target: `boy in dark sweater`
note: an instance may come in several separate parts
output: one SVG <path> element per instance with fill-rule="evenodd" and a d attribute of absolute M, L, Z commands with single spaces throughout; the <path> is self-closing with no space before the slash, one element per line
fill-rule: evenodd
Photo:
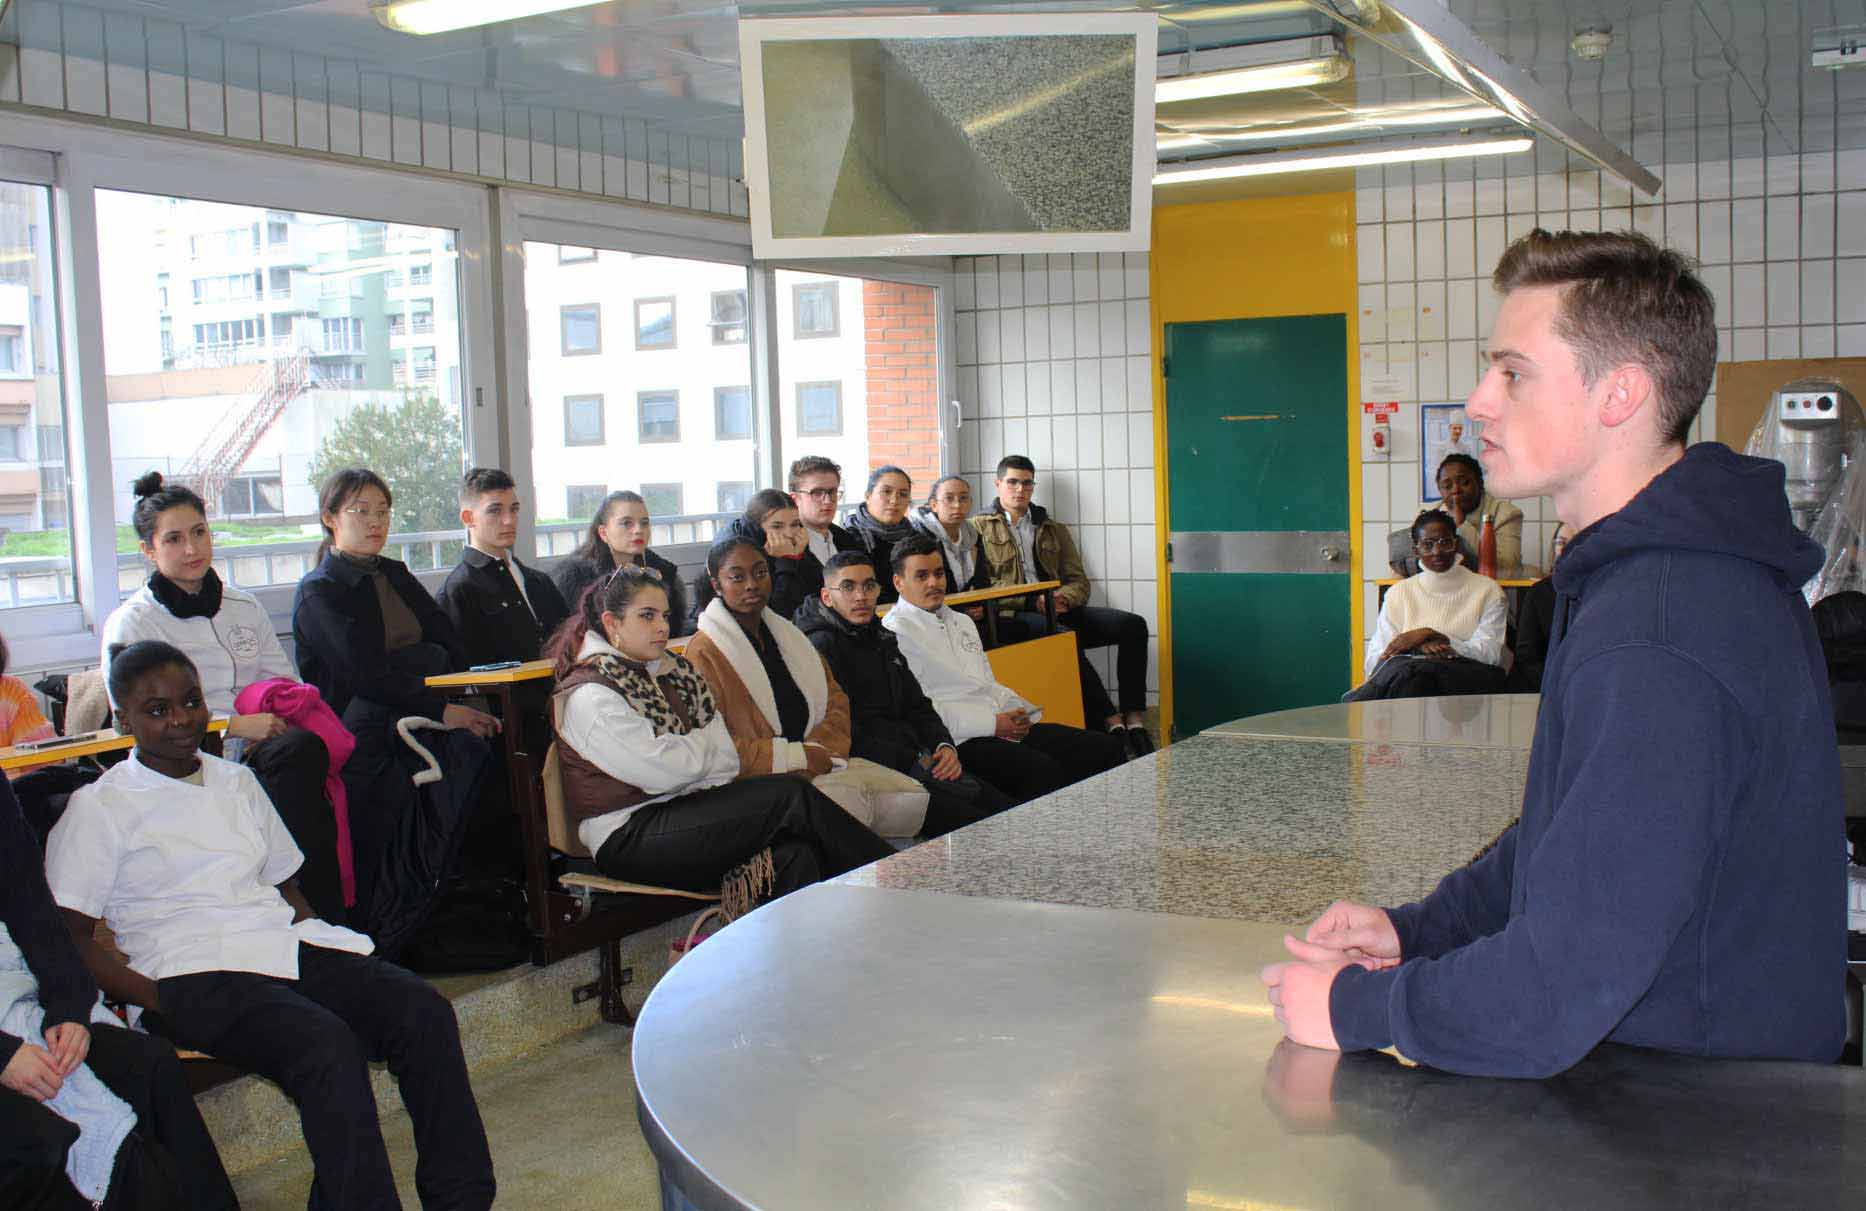
<path fill-rule="evenodd" d="M 1557 602 L 1521 819 L 1488 854 L 1446 878 L 1426 900 L 1389 911 L 1340 901 L 1288 945 L 1297 960 L 1264 969 L 1276 1013 L 1294 1042 L 1350 1050 L 1393 1046 L 1418 1063 L 1469 1074 L 1538 1078 L 1568 1069 L 1603 1040 L 1699 1055 L 1833 1061 L 1846 1029 L 1838 986 L 1845 957 L 1841 779 L 1823 661 L 1800 586 L 1820 567 L 1821 553 L 1789 520 L 1782 464 L 1739 456 L 1712 442 L 1684 448 L 1717 362 L 1712 297 L 1683 258 L 1638 235 L 1535 232 L 1508 248 L 1492 280 L 1503 297 L 1488 351 L 1490 366 L 1467 405 L 1481 429 L 1484 470 L 1500 496 L 1550 496 L 1571 540 L 1553 576 Z"/>

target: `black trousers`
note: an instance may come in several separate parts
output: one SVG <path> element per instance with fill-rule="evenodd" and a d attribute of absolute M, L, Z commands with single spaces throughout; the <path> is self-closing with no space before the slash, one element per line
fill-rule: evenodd
<path fill-rule="evenodd" d="M 1367 680 L 1343 697 L 1343 701 L 1356 701 L 1495 693 L 1504 692 L 1508 677 L 1501 668 L 1464 657 L 1439 658 L 1399 656 L 1384 661 Z"/>
<path fill-rule="evenodd" d="M 297 980 L 220 970 L 159 980 L 160 1023 L 171 1038 L 274 1080 L 297 1105 L 315 1173 L 309 1206 L 313 1211 L 400 1206 L 370 1084 L 368 1062 L 386 1060 L 413 1122 L 418 1154 L 415 1183 L 424 1209 L 491 1207 L 496 1185 L 486 1135 L 469 1081 L 452 1006 L 433 986 L 397 966 L 369 957 L 301 944 Z"/>
<path fill-rule="evenodd" d="M 1059 624 L 1075 631 L 1081 651 L 1112 645 L 1116 647 L 1116 677 L 1120 713 L 1145 711 L 1149 635 L 1145 619 L 1129 611 L 1085 605 L 1057 615 Z M 1082 663 L 1083 694 L 1085 717 L 1092 727 L 1118 710 L 1092 666 L 1085 659 Z M 1026 613 L 1016 616 L 1038 634 L 1042 634 L 1043 614 Z"/>
<path fill-rule="evenodd" d="M 921 836 L 927 838 L 938 837 L 994 815 L 1014 805 L 1014 801 L 995 786 L 967 772 L 953 780 L 936 779 L 927 768 L 916 763 L 906 771 L 929 791 L 929 801 Z"/>
<path fill-rule="evenodd" d="M 600 871 L 613 878 L 696 891 L 716 891 L 724 875 L 767 847 L 773 852 L 775 897 L 891 855 L 894 849 L 801 777 L 782 773 L 742 779 L 638 809 L 604 844 L 594 857 Z"/>
<path fill-rule="evenodd" d="M 1093 732 L 1058 724 L 1036 723 L 1021 743 L 993 737 L 978 737 L 959 744 L 960 759 L 967 770 L 1011 797 L 1017 803 L 1026 802 L 1122 764 L 1128 758 L 1123 737 L 1116 734 Z"/>
<path fill-rule="evenodd" d="M 335 812 L 325 789 L 331 757 L 321 738 L 306 729 L 291 727 L 279 737 L 246 745 L 241 759 L 254 773 L 305 858 L 296 878 L 315 912 L 326 921 L 341 923 L 346 919 L 337 849 Z"/>
<path fill-rule="evenodd" d="M 111 1025 L 88 1024 L 92 1041 L 85 1065 L 137 1114 L 136 1131 L 124 1142 L 125 1151 L 152 1145 L 165 1151 L 169 1162 L 158 1169 L 175 1182 L 174 1188 L 132 1191 L 129 1183 L 135 1168 L 121 1152 L 108 1203 L 133 1207 L 146 1203 L 218 1211 L 237 1207 L 237 1201 L 214 1145 L 203 1122 L 172 1046 L 164 1040 Z M 64 1174 L 66 1150 L 78 1138 L 78 1128 L 30 1097 L 0 1088 L 0 1205 L 9 1209 L 90 1208 Z M 150 1178 L 158 1168 L 151 1165 L 135 1176 Z"/>

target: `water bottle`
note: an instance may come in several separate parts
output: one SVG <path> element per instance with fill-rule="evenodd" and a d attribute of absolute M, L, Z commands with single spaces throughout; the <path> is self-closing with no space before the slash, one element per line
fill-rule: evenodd
<path fill-rule="evenodd" d="M 1497 550 L 1495 529 L 1492 515 L 1485 515 L 1483 519 L 1478 552 L 1478 573 L 1495 579 L 1497 575 Z"/>

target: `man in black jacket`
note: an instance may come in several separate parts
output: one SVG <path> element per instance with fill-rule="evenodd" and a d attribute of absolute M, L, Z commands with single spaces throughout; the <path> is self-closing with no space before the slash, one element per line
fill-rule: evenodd
<path fill-rule="evenodd" d="M 10 1209 L 88 1207 L 65 1174 L 66 1151 L 79 1137 L 79 1128 L 44 1106 L 82 1063 L 137 1114 L 136 1132 L 123 1147 L 156 1146 L 172 1158 L 182 1206 L 232 1209 L 236 1199 L 171 1046 L 160 1039 L 89 1020 L 99 997 L 96 984 L 78 954 L 46 883 L 41 851 L 20 812 L 10 786 L 0 779 L 0 919 L 37 982 L 44 1047 L 0 1030 L 0 1205 Z"/>
<path fill-rule="evenodd" d="M 963 771 L 955 743 L 900 652 L 896 638 L 880 626 L 875 612 L 880 583 L 865 551 L 841 552 L 830 558 L 820 596 L 799 606 L 794 620 L 828 664 L 850 702 L 852 754 L 913 776 L 930 792 L 924 836 L 938 836 L 1013 806 L 1012 800 L 995 787 Z"/>
<path fill-rule="evenodd" d="M 469 538 L 461 560 L 441 588 L 436 598 L 458 631 L 470 665 L 537 660 L 550 635 L 570 612 L 555 583 L 545 573 L 522 566 L 511 552 L 517 536 L 520 504 L 511 475 L 496 468 L 474 468 L 465 473 L 460 494 L 460 516 Z"/>

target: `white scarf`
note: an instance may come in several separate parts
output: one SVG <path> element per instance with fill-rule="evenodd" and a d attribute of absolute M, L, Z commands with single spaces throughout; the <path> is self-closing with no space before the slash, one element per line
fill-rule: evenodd
<path fill-rule="evenodd" d="M 771 682 L 747 635 L 722 600 L 716 596 L 699 617 L 697 629 L 719 647 L 755 702 L 775 735 L 783 735 Z M 828 702 L 828 680 L 821 655 L 795 625 L 766 608 L 761 616 L 767 634 L 777 643 L 780 655 L 807 702 L 808 710 L 807 737 L 825 718 Z"/>

